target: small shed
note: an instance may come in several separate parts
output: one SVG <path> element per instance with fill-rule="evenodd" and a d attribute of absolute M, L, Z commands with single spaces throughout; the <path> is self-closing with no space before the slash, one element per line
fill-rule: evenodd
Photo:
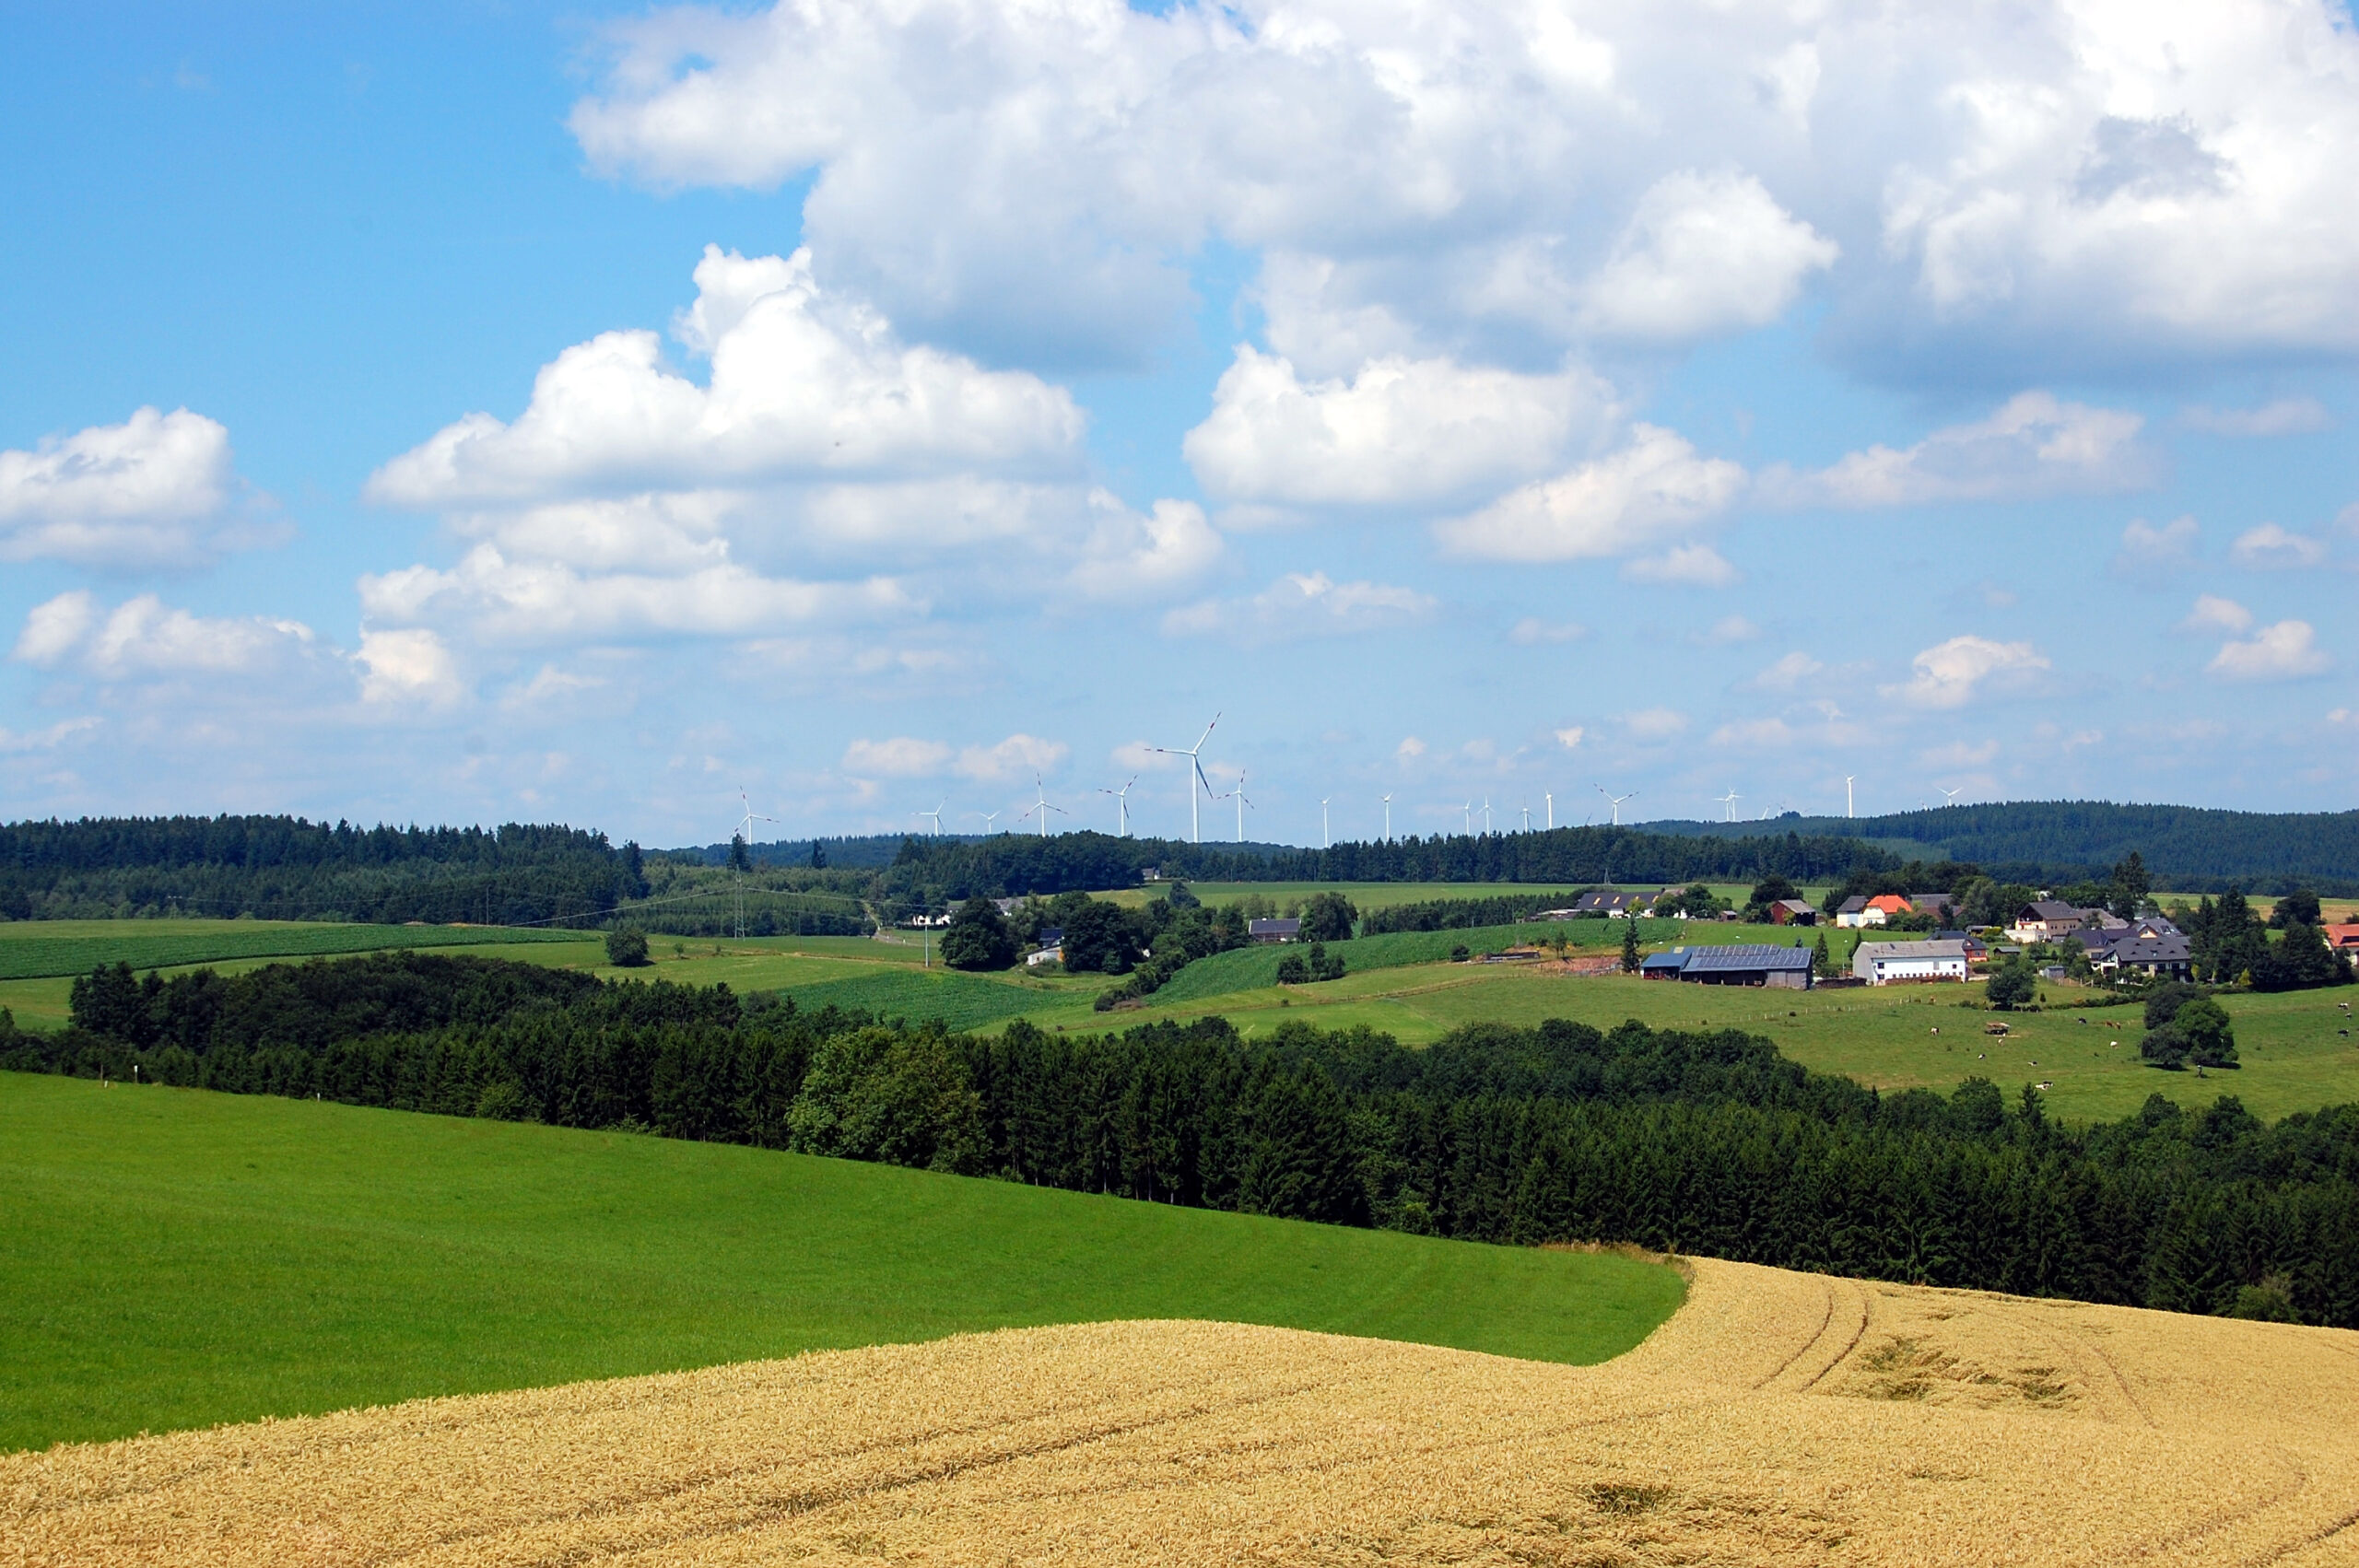
<path fill-rule="evenodd" d="M 1689 950 L 1684 946 L 1665 952 L 1649 955 L 1643 959 L 1639 970 L 1640 977 L 1648 979 L 1678 979 L 1684 965 Z"/>

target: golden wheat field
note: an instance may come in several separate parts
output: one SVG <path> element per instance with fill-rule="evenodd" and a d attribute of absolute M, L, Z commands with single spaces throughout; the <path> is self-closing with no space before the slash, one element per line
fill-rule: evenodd
<path fill-rule="evenodd" d="M 48 1564 L 1320 1563 L 2322 1563 L 2359 1562 L 2359 1334 L 1853 1281 L 1700 1260 L 1688 1305 L 1637 1352 L 1605 1366 L 1572 1368 L 1408 1345 L 1203 1322 L 1130 1322 L 1025 1330 L 78 1446 L 0 1458 L 0 1562 Z"/>

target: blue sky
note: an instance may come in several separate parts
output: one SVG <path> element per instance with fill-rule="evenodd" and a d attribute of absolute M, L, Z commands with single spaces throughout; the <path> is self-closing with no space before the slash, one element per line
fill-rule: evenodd
<path fill-rule="evenodd" d="M 417 821 L 573 820 L 659 844 L 719 837 L 743 790 L 784 836 L 1013 820 L 1043 778 L 1063 825 L 1109 826 L 1125 778 L 1139 831 L 1186 831 L 1186 773 L 1144 747 L 1186 744 L 1220 711 L 1206 766 L 1224 790 L 1243 771 L 1250 837 L 1317 842 L 1323 797 L 1338 837 L 1449 829 L 1487 797 L 1498 825 L 1601 816 L 1600 784 L 1637 792 L 1625 817 L 1839 810 L 1849 774 L 1862 812 L 1956 799 L 2107 797 L 2270 809 L 2345 809 L 2359 774 L 2359 477 L 2349 434 L 2359 341 L 2359 41 L 2343 9 L 2316 4 L 1925 7 L 1248 6 L 814 4 L 784 11 L 531 6 L 0 7 L 0 814 L 254 810 Z"/>

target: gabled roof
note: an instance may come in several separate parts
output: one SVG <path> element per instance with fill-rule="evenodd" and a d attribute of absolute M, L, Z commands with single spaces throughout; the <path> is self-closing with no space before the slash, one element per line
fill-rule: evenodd
<path fill-rule="evenodd" d="M 2116 961 L 2130 964 L 2185 964 L 2191 961 L 2191 948 L 2188 938 L 2177 934 L 2147 938 L 2126 934 L 2096 933 L 2102 936 L 2111 936 L 2112 940 L 2088 945 L 2093 956 L 2099 952 L 2109 954 Z"/>
<path fill-rule="evenodd" d="M 1266 918 L 1249 920 L 1248 935 L 1296 935 L 1299 933 L 1301 921 L 1298 918 Z"/>
<path fill-rule="evenodd" d="M 1880 895 L 1867 900 L 1866 907 L 1880 909 L 1889 914 L 1908 913 L 1912 907 L 1909 896 L 1899 895 Z"/>
<path fill-rule="evenodd" d="M 1911 894 L 1910 902 L 1919 912 L 1933 913 L 1955 907 L 1958 901 L 1953 894 L 1945 893 Z"/>
<path fill-rule="evenodd" d="M 2039 921 L 2053 921 L 2069 919 L 2078 920 L 2083 913 L 2078 907 L 2060 900 L 2039 900 L 2032 903 L 2025 907 L 2023 914 Z"/>
<path fill-rule="evenodd" d="M 1964 959 L 1968 955 L 1965 940 L 1928 940 L 1862 942 L 1854 950 L 1854 963 L 1864 959 L 1872 964 L 1880 959 L 1901 958 L 1926 959 Z"/>
<path fill-rule="evenodd" d="M 1684 947 L 1647 956 L 1642 962 L 1640 967 L 1642 973 L 1649 971 L 1676 971 L 1684 968 L 1689 951 Z"/>
<path fill-rule="evenodd" d="M 1859 913 L 1867 907 L 1868 901 L 1866 895 L 1852 895 L 1846 898 L 1838 907 L 1837 913 L 1842 914 Z"/>

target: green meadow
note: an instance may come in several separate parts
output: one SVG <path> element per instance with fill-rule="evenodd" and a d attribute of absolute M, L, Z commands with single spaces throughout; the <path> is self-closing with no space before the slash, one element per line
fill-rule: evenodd
<path fill-rule="evenodd" d="M 1096 1012 L 1090 1003 L 1111 978 L 1021 971 L 974 976 L 943 970 L 927 940 L 910 932 L 864 938 L 654 939 L 652 965 L 627 972 L 608 967 L 601 938 L 485 942 L 468 952 L 625 977 L 782 992 L 807 1008 L 831 1005 L 990 1032 L 1018 1017 L 1066 1032 L 1121 1029 L 1153 1019 L 1225 1015 L 1248 1035 L 1264 1034 L 1293 1019 L 1334 1028 L 1366 1025 L 1415 1046 L 1472 1022 L 1530 1025 L 1555 1016 L 1607 1027 L 1629 1018 L 1665 1027 L 1739 1027 L 1767 1035 L 1793 1059 L 1884 1089 L 1951 1088 L 1966 1076 L 1986 1075 L 2007 1088 L 2045 1082 L 2051 1111 L 2074 1121 L 2127 1116 L 2156 1091 L 2190 1106 L 2231 1092 L 2265 1117 L 2359 1099 L 2359 1048 L 2340 1002 L 2359 1000 L 2359 989 L 2224 998 L 2236 1027 L 2243 1068 L 2205 1076 L 2158 1071 L 2137 1059 L 2138 1010 L 2098 1005 L 2012 1015 L 2004 1040 L 1982 1033 L 1994 1015 L 1960 1006 L 1980 985 L 1775 992 L 1565 973 L 1553 964 L 1450 962 L 1453 947 L 1479 955 L 1565 936 L 1575 957 L 1617 953 L 1623 921 L 1571 921 L 1365 937 L 1332 945 L 1349 966 L 1340 981 L 1278 987 L 1276 946 L 1232 950 L 1188 966 L 1142 1008 Z M 1817 930 L 1649 919 L 1637 922 L 1644 945 L 1815 942 Z M 55 1028 L 66 1022 L 69 977 L 0 980 L 0 1001 L 27 1027 Z M 2059 1006 L 2103 1000 L 2071 985 L 2046 985 L 2044 994 Z M 1862 932 L 1825 929 L 1832 954 L 1841 965 Z M 135 943 L 153 921 L 111 923 Z M 297 927 L 298 930 L 399 931 L 444 929 Z M 255 957 L 217 962 L 227 972 L 277 960 Z M 252 922 L 184 922 L 233 934 Z M 31 927 L 0 927 L 0 952 Z M 1418 890 L 1440 884 L 1372 884 Z"/>
<path fill-rule="evenodd" d="M 1676 1308 L 1684 1287 L 1670 1269 L 1614 1256 L 1504 1247 L 1201 1211 L 738 1147 L 0 1072 L 0 1450 L 453 1394 L 667 1370 L 1015 1326 L 1155 1316 L 1224 1319 L 1411 1340 L 1533 1359 L 1588 1364 L 1628 1350 Z"/>

